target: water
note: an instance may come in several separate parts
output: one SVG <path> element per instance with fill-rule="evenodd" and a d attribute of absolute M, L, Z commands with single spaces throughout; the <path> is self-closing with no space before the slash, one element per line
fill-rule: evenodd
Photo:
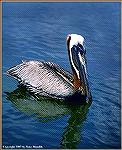
<path fill-rule="evenodd" d="M 2 108 L 3 116 L 3 146 L 16 146 L 21 145 L 21 148 L 36 146 L 43 148 L 120 148 L 120 3 L 42 3 L 7 3 L 3 3 L 3 43 L 2 48 L 3 76 L 2 89 L 3 93 L 2 97 L 3 109 Z M 57 63 L 65 69 L 71 71 L 66 48 L 66 36 L 70 33 L 77 33 L 83 35 L 85 38 L 86 43 L 89 78 L 93 99 L 91 106 L 88 105 L 84 106 L 75 106 L 65 105 L 59 102 L 54 102 L 47 99 L 43 99 L 40 101 L 36 101 L 35 97 L 31 97 L 25 90 L 17 87 L 17 81 L 9 77 L 4 74 L 7 69 L 21 62 L 21 60 L 34 60 L 49 61 Z M 13 92 L 7 95 L 5 92 Z"/>

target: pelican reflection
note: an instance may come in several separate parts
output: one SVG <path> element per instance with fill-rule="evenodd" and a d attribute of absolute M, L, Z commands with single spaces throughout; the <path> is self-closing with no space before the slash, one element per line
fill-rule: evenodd
<path fill-rule="evenodd" d="M 35 97 L 35 95 L 30 94 L 26 87 L 20 86 L 17 89 L 12 92 L 6 92 L 6 98 L 12 102 L 13 106 L 17 108 L 20 111 L 27 115 L 29 115 L 38 118 L 38 121 L 47 123 L 46 122 L 54 119 L 59 118 L 63 116 L 70 116 L 70 117 L 67 123 L 69 124 L 65 127 L 64 126 L 64 131 L 63 131 L 60 144 L 60 148 L 77 148 L 77 145 L 80 143 L 81 139 L 81 129 L 83 125 L 84 120 L 86 119 L 86 115 L 88 111 L 89 106 L 91 105 L 91 101 L 87 102 L 89 103 L 84 103 L 82 102 L 79 106 L 79 103 L 72 104 L 70 100 L 70 103 L 69 103 L 65 101 L 50 99 L 52 98 L 40 97 Z"/>

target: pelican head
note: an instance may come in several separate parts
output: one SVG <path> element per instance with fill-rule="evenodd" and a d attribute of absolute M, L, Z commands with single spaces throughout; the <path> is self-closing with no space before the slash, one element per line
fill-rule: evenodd
<path fill-rule="evenodd" d="M 73 82 L 75 91 L 76 90 L 80 90 L 83 96 L 84 95 L 89 96 L 89 89 L 87 73 L 87 69 L 86 58 L 85 53 L 86 55 L 86 50 L 84 44 L 84 38 L 80 35 L 75 34 L 71 34 L 67 36 L 67 45 L 69 56 L 70 63 L 72 68 L 74 81 Z"/>

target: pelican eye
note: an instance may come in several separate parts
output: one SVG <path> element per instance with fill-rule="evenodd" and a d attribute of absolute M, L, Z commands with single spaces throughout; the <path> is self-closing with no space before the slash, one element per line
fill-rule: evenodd
<path fill-rule="evenodd" d="M 81 54 L 81 55 L 86 54 L 86 50 L 84 46 L 79 43 L 77 44 L 79 45 L 77 45 Z"/>

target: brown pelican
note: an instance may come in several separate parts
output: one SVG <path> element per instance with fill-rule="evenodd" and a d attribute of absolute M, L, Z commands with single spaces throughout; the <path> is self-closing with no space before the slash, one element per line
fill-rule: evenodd
<path fill-rule="evenodd" d="M 29 91 L 42 96 L 45 96 L 58 99 L 69 99 L 73 98 L 78 99 L 78 98 L 82 99 L 83 98 L 87 99 L 91 98 L 91 94 L 89 89 L 88 80 L 86 58 L 85 56 L 86 52 L 84 45 L 84 38 L 80 35 L 75 34 L 71 34 L 67 36 L 67 46 L 72 72 L 72 74 L 67 71 L 66 71 L 58 65 L 50 62 L 43 62 L 30 60 L 28 61 L 24 61 L 20 64 L 7 70 L 7 75 L 9 75 L 13 77 L 18 80 L 20 84 L 25 85 Z"/>

